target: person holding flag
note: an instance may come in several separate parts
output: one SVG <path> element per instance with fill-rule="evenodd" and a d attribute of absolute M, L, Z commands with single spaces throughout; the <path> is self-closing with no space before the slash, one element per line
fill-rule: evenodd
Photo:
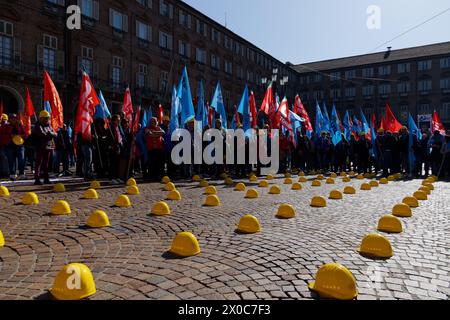
<path fill-rule="evenodd" d="M 9 117 L 9 122 L 1 126 L 0 131 L 0 138 L 1 144 L 4 148 L 8 162 L 9 173 L 11 182 L 17 180 L 17 169 L 19 173 L 19 180 L 25 179 L 25 151 L 24 142 L 26 137 L 26 133 L 24 127 L 18 118 L 17 114 L 11 114 Z M 17 168 L 16 164 L 19 166 Z"/>

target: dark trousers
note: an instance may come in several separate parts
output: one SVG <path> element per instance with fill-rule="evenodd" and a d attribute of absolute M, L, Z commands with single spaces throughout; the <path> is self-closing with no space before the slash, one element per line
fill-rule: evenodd
<path fill-rule="evenodd" d="M 40 179 L 41 175 L 43 178 L 47 180 L 49 177 L 49 165 L 53 152 L 53 150 L 43 150 L 38 149 L 36 152 L 36 159 L 35 178 L 36 180 Z"/>
<path fill-rule="evenodd" d="M 8 159 L 9 171 L 10 175 L 15 175 L 17 167 L 16 164 L 18 165 L 19 176 L 24 174 L 25 164 L 25 148 L 22 146 L 17 146 L 13 144 L 11 144 L 6 147 L 6 155 Z"/>
<path fill-rule="evenodd" d="M 159 181 L 162 177 L 164 173 L 164 151 L 161 149 L 156 149 L 152 150 L 149 150 L 148 155 L 149 153 L 149 175 L 151 180 L 155 181 Z"/>

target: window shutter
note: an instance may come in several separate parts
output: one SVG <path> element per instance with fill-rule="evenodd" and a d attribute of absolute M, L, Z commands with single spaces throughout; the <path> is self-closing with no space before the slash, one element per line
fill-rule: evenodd
<path fill-rule="evenodd" d="M 124 15 L 126 14 L 122 15 L 123 25 L 123 30 L 121 31 L 128 32 L 128 15 Z"/>
<path fill-rule="evenodd" d="M 191 19 L 191 15 L 188 15 L 188 28 L 191 29 L 191 24 L 192 20 Z"/>
<path fill-rule="evenodd" d="M 93 4 L 94 12 L 94 16 L 93 18 L 97 21 L 101 20 L 100 19 L 100 18 L 99 1 L 94 1 Z"/>
<path fill-rule="evenodd" d="M 152 9 L 153 5 L 152 4 L 152 0 L 147 0 L 147 7 L 151 9 Z"/>
<path fill-rule="evenodd" d="M 14 64 L 15 66 L 19 66 L 21 63 L 21 39 L 17 38 L 14 38 Z"/>
<path fill-rule="evenodd" d="M 169 18 L 172 19 L 173 19 L 173 6 L 171 3 L 169 6 Z"/>
<path fill-rule="evenodd" d="M 147 27 L 148 39 L 147 39 L 150 43 L 152 40 L 152 28 L 149 24 Z"/>
<path fill-rule="evenodd" d="M 200 21 L 198 20 L 196 20 L 196 32 L 199 33 L 200 33 Z"/>

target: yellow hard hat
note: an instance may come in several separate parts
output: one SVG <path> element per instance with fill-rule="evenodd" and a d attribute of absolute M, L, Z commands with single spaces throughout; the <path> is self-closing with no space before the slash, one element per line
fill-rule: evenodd
<path fill-rule="evenodd" d="M 357 297 L 358 294 L 356 286 L 356 281 L 352 273 L 342 265 L 334 263 L 323 265 L 316 274 L 316 281 L 308 285 L 310 289 L 317 292 L 322 297 L 343 300 L 351 300 Z"/>
<path fill-rule="evenodd" d="M 91 228 L 100 228 L 109 227 L 110 223 L 109 218 L 105 212 L 100 210 L 95 210 L 88 219 L 86 225 Z"/>
<path fill-rule="evenodd" d="M 217 194 L 217 190 L 216 187 L 212 186 L 209 186 L 205 188 L 205 190 L 204 194 L 207 195 L 215 195 Z"/>
<path fill-rule="evenodd" d="M 96 288 L 93 276 L 89 268 L 82 264 L 74 263 L 66 266 L 59 272 L 55 279 L 54 284 L 50 292 L 57 300 L 81 300 L 89 297 L 96 293 Z"/>
<path fill-rule="evenodd" d="M 242 217 L 239 223 L 237 231 L 244 233 L 257 233 L 261 231 L 261 226 L 259 220 L 255 217 L 251 215 L 244 215 L 246 216 Z"/>
<path fill-rule="evenodd" d="M 259 183 L 259 187 L 263 188 L 267 188 L 269 185 L 268 181 L 267 180 L 263 180 Z"/>
<path fill-rule="evenodd" d="M 127 194 L 130 195 L 139 195 L 140 193 L 139 189 L 136 185 L 132 185 L 127 188 Z"/>
<path fill-rule="evenodd" d="M 45 110 L 42 110 L 39 114 L 39 118 L 50 118 L 51 116 L 49 112 Z"/>
<path fill-rule="evenodd" d="M 245 191 L 246 187 L 244 183 L 238 183 L 235 187 L 235 191 Z"/>
<path fill-rule="evenodd" d="M 115 206 L 120 207 L 131 207 L 131 202 L 128 196 L 125 195 L 121 195 L 116 199 Z"/>
<path fill-rule="evenodd" d="M 275 185 L 271 187 L 269 191 L 269 194 L 276 195 L 280 194 L 281 192 L 281 188 L 277 185 Z"/>
<path fill-rule="evenodd" d="M 127 182 L 126 185 L 129 186 L 137 186 L 137 183 L 135 179 L 134 178 L 130 178 Z"/>
<path fill-rule="evenodd" d="M 61 193 L 66 191 L 66 189 L 64 185 L 65 184 L 59 183 L 57 184 L 55 184 L 53 190 L 56 193 Z"/>
<path fill-rule="evenodd" d="M 0 229 L 0 248 L 4 246 L 5 243 L 3 235 Z"/>
<path fill-rule="evenodd" d="M 216 195 L 209 195 L 206 200 L 204 206 L 213 207 L 222 205 L 221 204 L 219 197 Z"/>
<path fill-rule="evenodd" d="M 168 116 L 164 116 L 163 119 L 163 121 L 170 121 L 170 117 Z"/>
<path fill-rule="evenodd" d="M 98 199 L 98 194 L 96 190 L 94 189 L 90 189 L 86 190 L 83 196 L 84 199 Z"/>
<path fill-rule="evenodd" d="M 282 204 L 279 208 L 276 217 L 286 219 L 294 218 L 296 216 L 296 212 L 295 208 L 291 205 L 287 204 Z"/>
<path fill-rule="evenodd" d="M 379 220 L 377 230 L 384 232 L 391 233 L 400 233 L 403 231 L 402 222 L 396 217 L 392 215 L 385 215 Z"/>
<path fill-rule="evenodd" d="M 71 214 L 71 209 L 69 204 L 65 201 L 59 201 L 55 203 L 51 209 L 51 214 L 54 215 L 67 215 Z"/>
<path fill-rule="evenodd" d="M 170 182 L 171 182 L 171 180 L 168 176 L 164 176 L 162 179 L 162 183 L 166 184 Z"/>
<path fill-rule="evenodd" d="M 1 119 L 1 120 L 6 121 L 10 120 L 9 119 L 8 115 L 6 114 L 2 114 Z"/>
<path fill-rule="evenodd" d="M 196 255 L 200 253 L 200 247 L 197 239 L 192 233 L 188 232 L 182 232 L 177 234 L 175 238 L 172 243 L 171 249 L 168 251 L 171 253 L 181 257 L 188 257 Z"/>
<path fill-rule="evenodd" d="M 101 183 L 99 181 L 95 180 L 93 181 L 92 181 L 90 185 L 90 189 L 100 189 L 101 187 Z"/>
<path fill-rule="evenodd" d="M 234 184 L 234 182 L 230 177 L 226 177 L 224 183 L 225 181 L 225 184 L 229 186 Z"/>
<path fill-rule="evenodd" d="M 13 143 L 18 146 L 22 146 L 24 144 L 24 140 L 21 136 L 17 135 L 15 135 L 12 139 Z"/>
<path fill-rule="evenodd" d="M 393 251 L 390 242 L 386 237 L 379 234 L 373 233 L 375 234 L 370 234 L 364 237 L 360 247 L 357 251 L 362 254 L 365 255 L 378 258 L 391 258 L 393 255 Z"/>
<path fill-rule="evenodd" d="M 170 215 L 171 212 L 170 209 L 169 205 L 165 202 L 161 201 L 161 202 L 156 203 L 153 207 L 151 212 L 153 215 L 160 216 Z"/>
<path fill-rule="evenodd" d="M 171 191 L 176 190 L 176 186 L 171 182 L 168 182 L 165 186 L 165 190 L 167 191 Z"/>
<path fill-rule="evenodd" d="M 181 193 L 179 191 L 175 190 L 168 192 L 167 200 L 176 201 L 180 201 L 182 198 Z"/>
<path fill-rule="evenodd" d="M 9 197 L 10 195 L 9 189 L 8 188 L 4 186 L 0 186 L 0 197 Z"/>
<path fill-rule="evenodd" d="M 34 205 L 39 204 L 39 200 L 37 194 L 32 192 L 25 194 L 22 200 L 22 204 L 27 205 Z"/>
<path fill-rule="evenodd" d="M 245 198 L 250 199 L 254 199 L 259 197 L 258 191 L 255 189 L 249 189 L 246 194 Z"/>
<path fill-rule="evenodd" d="M 327 205 L 326 199 L 324 197 L 320 196 L 315 196 L 317 197 L 313 197 L 313 199 L 311 201 L 311 206 L 314 207 L 320 207 L 318 208 L 326 207 Z"/>
<path fill-rule="evenodd" d="M 302 186 L 301 184 L 297 182 L 298 183 L 293 183 L 292 188 L 292 190 L 302 190 Z"/>
<path fill-rule="evenodd" d="M 203 180 L 200 181 L 199 186 L 202 187 L 208 187 L 209 185 L 208 181 L 203 179 Z"/>

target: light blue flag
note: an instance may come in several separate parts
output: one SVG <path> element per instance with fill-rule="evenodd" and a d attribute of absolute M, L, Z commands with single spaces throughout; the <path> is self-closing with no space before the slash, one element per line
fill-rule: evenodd
<path fill-rule="evenodd" d="M 208 116 L 205 103 L 204 102 L 204 96 L 203 83 L 201 80 L 200 85 L 200 93 L 198 102 L 197 107 L 196 122 L 197 130 L 201 132 L 202 132 L 205 127 L 208 123 Z"/>
<path fill-rule="evenodd" d="M 333 104 L 332 114 L 331 119 L 330 125 L 330 129 L 332 137 L 332 141 L 335 146 L 340 142 L 342 141 L 342 135 L 340 127 L 340 122 L 338 114 L 335 105 Z"/>
<path fill-rule="evenodd" d="M 347 141 L 350 141 L 352 132 L 352 130 L 350 122 L 350 116 L 348 111 L 347 110 L 343 121 L 343 124 L 345 137 Z"/>
<path fill-rule="evenodd" d="M 364 131 L 367 135 L 369 132 L 369 128 L 370 128 L 367 120 L 362 110 L 360 111 L 361 117 L 361 124 L 362 128 L 361 126 L 361 131 Z"/>
<path fill-rule="evenodd" d="M 94 119 L 106 119 L 111 118 L 111 114 L 104 98 L 102 91 L 99 91 L 99 95 L 98 96 L 100 103 L 96 108 L 95 114 L 94 115 Z"/>
<path fill-rule="evenodd" d="M 186 66 L 184 67 L 183 72 L 178 91 L 177 90 L 177 95 L 180 101 L 181 123 L 182 128 L 186 123 L 195 118 L 195 114 L 189 82 L 188 75 Z"/>
<path fill-rule="evenodd" d="M 179 108 L 180 103 L 180 99 L 178 97 L 177 90 L 175 86 L 173 86 L 172 96 L 171 111 L 171 118 L 170 122 L 169 127 L 170 134 L 173 134 L 178 128 L 179 130 L 179 121 L 178 119 L 180 106 Z"/>
<path fill-rule="evenodd" d="M 216 89 L 211 103 L 211 107 L 219 114 L 220 119 L 222 122 L 222 127 L 225 129 L 229 128 L 228 127 L 227 122 L 227 118 L 224 104 L 222 92 L 221 93 L 220 81 L 219 81 L 216 87 Z M 214 122 L 213 125 L 214 127 Z"/>
<path fill-rule="evenodd" d="M 250 129 L 251 129 L 251 123 L 249 105 L 249 95 L 248 86 L 246 85 L 240 102 L 238 107 L 237 112 L 242 115 L 243 119 L 243 129 L 245 132 Z"/>
<path fill-rule="evenodd" d="M 323 130 L 324 130 L 323 125 L 323 115 L 318 102 L 316 100 L 316 117 L 315 122 L 316 120 L 315 126 L 316 134 L 320 136 Z"/>
<path fill-rule="evenodd" d="M 414 141 L 414 135 L 416 135 L 418 140 L 422 140 L 422 134 L 418 128 L 411 114 L 409 113 L 408 119 L 409 139 L 409 162 L 410 174 L 412 175 L 414 171 L 416 159 L 414 153 L 413 147 Z"/>
<path fill-rule="evenodd" d="M 44 104 L 44 111 L 45 109 L 48 113 L 49 111 L 50 116 L 52 114 L 50 102 L 49 101 L 45 101 Z"/>
<path fill-rule="evenodd" d="M 297 145 L 298 141 L 297 133 L 300 131 L 301 133 L 302 124 L 305 120 L 290 110 L 289 113 L 294 136 L 295 145 Z"/>
<path fill-rule="evenodd" d="M 359 137 L 359 133 L 360 134 L 362 130 L 361 123 L 357 118 L 356 115 L 354 115 L 353 120 L 353 125 L 352 129 Z"/>
<path fill-rule="evenodd" d="M 377 138 L 375 128 L 373 128 L 372 123 L 370 127 L 371 133 L 372 150 L 372 154 L 373 158 L 377 159 L 378 158 L 378 154 L 376 144 L 376 140 Z"/>
<path fill-rule="evenodd" d="M 323 104 L 323 125 L 322 123 L 323 130 L 328 131 L 330 131 L 330 119 L 328 114 L 327 109 L 325 102 Z"/>
<path fill-rule="evenodd" d="M 146 128 L 148 125 L 149 121 L 148 116 L 148 112 L 144 110 L 143 111 L 143 116 L 142 114 L 141 124 L 142 128 Z"/>

